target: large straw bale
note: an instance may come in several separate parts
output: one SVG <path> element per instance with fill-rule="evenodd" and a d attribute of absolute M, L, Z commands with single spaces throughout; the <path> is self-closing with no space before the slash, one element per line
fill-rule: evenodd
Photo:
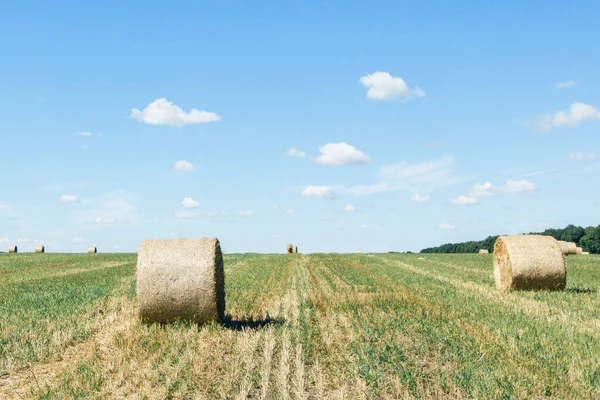
<path fill-rule="evenodd" d="M 298 249 L 296 245 L 293 245 L 293 253 L 298 253 Z"/>
<path fill-rule="evenodd" d="M 35 253 L 44 253 L 45 251 L 45 247 L 43 246 L 37 246 L 35 249 Z"/>
<path fill-rule="evenodd" d="M 489 251 L 486 249 L 480 249 L 479 252 L 479 254 L 489 254 Z"/>
<path fill-rule="evenodd" d="M 210 321 L 222 321 L 224 316 L 225 298 L 223 260 L 219 241 L 215 238 L 195 238 L 193 239 L 169 239 L 147 240 L 143 242 L 138 251 L 136 278 L 138 303 L 140 318 L 146 322 L 161 322 L 166 323 L 178 320 L 188 320 L 200 324 Z"/>
<path fill-rule="evenodd" d="M 16 245 L 15 246 L 11 246 L 8 248 L 8 252 L 11 253 L 17 253 L 18 251 L 18 249 Z"/>
<path fill-rule="evenodd" d="M 92 247 L 88 247 L 88 254 L 93 254 L 97 253 L 97 247 L 93 246 Z"/>
<path fill-rule="evenodd" d="M 287 253 L 289 254 L 293 253 L 293 247 L 295 247 L 291 244 L 288 244 L 287 249 Z"/>
<path fill-rule="evenodd" d="M 576 254 L 577 245 L 573 242 L 570 242 L 559 240 L 558 243 L 561 248 L 561 251 L 566 255 L 572 254 Z"/>
<path fill-rule="evenodd" d="M 566 285 L 566 272 L 565 259 L 561 247 L 553 237 L 540 235 L 515 235 L 511 236 L 501 236 L 497 238 L 494 248 L 494 272 L 496 287 L 501 290 L 513 289 L 522 290 L 536 289 L 553 290 L 563 290 Z"/>
<path fill-rule="evenodd" d="M 580 247 L 576 247 L 576 254 L 582 255 L 581 254 L 583 253 L 583 249 Z"/>

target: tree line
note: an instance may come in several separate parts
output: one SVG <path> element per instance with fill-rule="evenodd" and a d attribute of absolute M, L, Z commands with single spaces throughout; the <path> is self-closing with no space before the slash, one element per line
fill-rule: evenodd
<path fill-rule="evenodd" d="M 551 236 L 558 240 L 562 240 L 576 243 L 578 247 L 582 247 L 583 251 L 587 251 L 591 254 L 600 254 L 600 225 L 595 227 L 591 226 L 585 228 L 571 224 L 562 229 L 547 229 L 542 232 L 531 232 L 528 234 L 538 234 Z M 478 241 L 471 241 L 459 243 L 448 243 L 440 246 L 427 248 L 420 251 L 420 253 L 477 253 L 481 249 L 486 249 L 491 253 L 494 247 L 496 239 L 499 235 L 494 236 L 488 236 L 486 239 Z"/>

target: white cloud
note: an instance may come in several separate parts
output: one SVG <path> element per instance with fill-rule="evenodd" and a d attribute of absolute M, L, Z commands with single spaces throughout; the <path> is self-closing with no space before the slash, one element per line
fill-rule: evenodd
<path fill-rule="evenodd" d="M 414 202 L 426 202 L 430 200 L 430 196 L 428 195 L 422 195 L 418 193 L 416 193 L 411 196 L 411 200 Z"/>
<path fill-rule="evenodd" d="M 87 243 L 87 240 L 83 238 L 79 237 L 73 237 L 71 241 L 73 243 L 81 244 L 83 243 Z"/>
<path fill-rule="evenodd" d="M 380 72 L 376 72 L 362 77 L 358 80 L 368 89 L 367 94 L 367 98 L 377 100 L 387 100 L 399 98 L 404 100 L 408 100 L 414 97 L 423 97 L 427 94 L 420 87 L 409 88 L 405 81 L 399 77 L 394 77 L 387 72 Z"/>
<path fill-rule="evenodd" d="M 568 155 L 567 153 L 567 158 L 571 159 L 580 160 L 591 160 L 600 159 L 600 153 L 569 153 Z"/>
<path fill-rule="evenodd" d="M 455 225 L 450 224 L 446 223 L 441 223 L 438 228 L 442 230 L 454 230 L 456 229 Z"/>
<path fill-rule="evenodd" d="M 195 169 L 195 166 L 191 163 L 187 161 L 183 160 L 180 160 L 175 162 L 174 166 L 174 170 L 179 171 L 190 171 Z"/>
<path fill-rule="evenodd" d="M 322 155 L 313 158 L 313 162 L 326 165 L 336 165 L 359 164 L 365 164 L 370 162 L 370 159 L 363 152 L 358 150 L 354 147 L 344 142 L 338 143 L 329 143 L 318 148 Z"/>
<path fill-rule="evenodd" d="M 78 132 L 77 135 L 82 136 L 92 136 L 93 134 L 92 132 L 86 131 L 80 131 L 82 132 Z"/>
<path fill-rule="evenodd" d="M 490 182 L 486 182 L 483 184 L 476 183 L 468 192 L 467 195 L 471 197 L 478 198 L 486 196 L 491 196 L 496 194 L 495 191 L 494 185 Z"/>
<path fill-rule="evenodd" d="M 344 207 L 344 211 L 348 212 L 352 212 L 356 211 L 356 207 L 352 205 L 347 205 Z"/>
<path fill-rule="evenodd" d="M 286 214 L 290 215 L 295 213 L 295 210 L 291 209 L 287 209 L 285 212 L 285 214 Z"/>
<path fill-rule="evenodd" d="M 67 203 L 70 202 L 74 203 L 75 202 L 79 202 L 79 200 L 77 196 L 75 195 L 67 195 L 65 194 L 60 196 L 60 201 L 63 202 Z"/>
<path fill-rule="evenodd" d="M 141 111 L 135 108 L 131 110 L 130 118 L 134 118 L 141 122 L 154 125 L 168 125 L 181 127 L 191 123 L 204 123 L 220 121 L 221 117 L 213 112 L 201 111 L 194 108 L 189 112 L 186 112 L 172 102 L 164 98 L 159 98 L 148 105 L 145 109 Z"/>
<path fill-rule="evenodd" d="M 8 246 L 10 242 L 9 238 L 4 237 L 0 237 L 0 245 L 4 246 L 2 247 Z"/>
<path fill-rule="evenodd" d="M 566 88 L 574 86 L 578 83 L 577 82 L 573 80 L 569 80 L 571 81 L 560 81 L 554 84 L 556 85 L 553 85 L 557 88 Z"/>
<path fill-rule="evenodd" d="M 287 149 L 286 155 L 293 157 L 303 158 L 306 156 L 305 152 L 301 151 L 294 147 L 293 147 L 288 150 Z"/>
<path fill-rule="evenodd" d="M 238 211 L 235 211 L 236 215 L 243 216 L 250 216 L 256 214 L 252 211 L 248 210 L 242 210 Z"/>
<path fill-rule="evenodd" d="M 568 110 L 564 110 L 551 113 L 540 116 L 535 122 L 527 122 L 527 124 L 540 131 L 548 131 L 561 126 L 577 126 L 580 122 L 588 120 L 596 120 L 600 119 L 600 110 L 592 106 L 579 102 L 571 104 Z"/>
<path fill-rule="evenodd" d="M 369 228 L 369 225 L 367 224 L 361 224 L 360 227 L 361 229 L 365 229 Z"/>
<path fill-rule="evenodd" d="M 479 203 L 479 199 L 483 197 L 494 196 L 500 194 L 508 194 L 528 192 L 536 190 L 536 185 L 532 182 L 523 179 L 518 180 L 508 180 L 505 185 L 495 186 L 490 182 L 486 182 L 483 184 L 477 183 L 467 191 L 466 195 L 461 195 L 452 200 L 450 204 L 457 205 L 470 205 Z"/>
<path fill-rule="evenodd" d="M 182 212 L 177 212 L 175 213 L 175 217 L 181 219 L 190 219 L 198 217 L 199 215 L 198 213 L 186 211 L 180 211 Z"/>
<path fill-rule="evenodd" d="M 310 185 L 305 188 L 301 192 L 303 196 L 308 197 L 327 198 L 332 199 L 336 197 L 329 186 L 314 186 Z"/>
<path fill-rule="evenodd" d="M 479 201 L 477 197 L 461 195 L 452 200 L 450 204 L 457 205 L 470 205 L 478 203 Z"/>
<path fill-rule="evenodd" d="M 191 208 L 196 208 L 200 206 L 200 204 L 199 202 L 194 200 L 190 197 L 186 197 L 181 201 L 181 205 L 184 207 Z"/>

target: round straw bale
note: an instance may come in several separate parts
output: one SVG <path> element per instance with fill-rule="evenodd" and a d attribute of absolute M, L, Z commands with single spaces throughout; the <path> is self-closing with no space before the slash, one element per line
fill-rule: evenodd
<path fill-rule="evenodd" d="M 480 249 L 479 252 L 479 254 L 489 254 L 489 251 L 486 249 Z"/>
<path fill-rule="evenodd" d="M 511 236 L 501 236 L 497 238 L 494 248 L 494 254 L 493 258 L 496 287 L 501 290 L 513 289 L 520 290 L 536 289 L 555 290 L 563 290 L 566 285 L 566 269 L 564 256 L 558 243 L 553 237 L 540 235 L 513 235 Z"/>
<path fill-rule="evenodd" d="M 583 253 L 583 249 L 580 247 L 576 247 L 576 254 L 581 254 Z"/>
<path fill-rule="evenodd" d="M 293 245 L 293 253 L 298 253 L 298 249 L 296 245 Z"/>
<path fill-rule="evenodd" d="M 8 248 L 8 252 L 11 253 L 17 253 L 18 251 L 18 249 L 16 245 L 14 246 L 12 246 Z"/>
<path fill-rule="evenodd" d="M 93 246 L 95 247 L 88 247 L 88 254 L 92 254 L 97 253 L 97 247 Z"/>
<path fill-rule="evenodd" d="M 588 255 L 591 253 L 587 252 L 583 252 L 580 254 L 584 255 Z"/>
<path fill-rule="evenodd" d="M 572 254 L 576 254 L 576 250 L 577 246 L 575 242 L 560 241 L 559 239 L 558 243 L 561 248 L 561 251 L 566 255 Z"/>
<path fill-rule="evenodd" d="M 222 321 L 224 316 L 225 298 L 223 260 L 219 241 L 215 238 L 196 238 L 192 239 L 161 239 L 144 241 L 138 251 L 136 278 L 138 305 L 140 318 L 145 322 L 161 322 L 166 323 L 178 320 L 187 320 L 200 324 L 210 321 Z"/>
<path fill-rule="evenodd" d="M 293 246 L 292 244 L 288 244 L 287 249 L 287 253 L 291 253 L 289 254 L 293 253 Z"/>
<path fill-rule="evenodd" d="M 35 252 L 38 253 L 44 253 L 45 251 L 45 247 L 43 246 L 38 246 L 35 248 Z"/>

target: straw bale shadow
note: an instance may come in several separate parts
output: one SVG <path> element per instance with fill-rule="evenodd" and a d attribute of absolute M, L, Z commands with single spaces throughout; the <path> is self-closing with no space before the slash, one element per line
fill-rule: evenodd
<path fill-rule="evenodd" d="M 221 323 L 222 327 L 236 331 L 251 330 L 259 330 L 272 325 L 274 326 L 281 325 L 286 321 L 282 318 L 272 318 L 267 315 L 266 318 L 254 320 L 253 318 L 247 319 L 234 320 L 230 315 L 227 315 Z"/>
<path fill-rule="evenodd" d="M 588 294 L 597 293 L 597 290 L 588 288 L 575 288 L 571 287 L 565 289 L 566 292 L 580 294 Z"/>

